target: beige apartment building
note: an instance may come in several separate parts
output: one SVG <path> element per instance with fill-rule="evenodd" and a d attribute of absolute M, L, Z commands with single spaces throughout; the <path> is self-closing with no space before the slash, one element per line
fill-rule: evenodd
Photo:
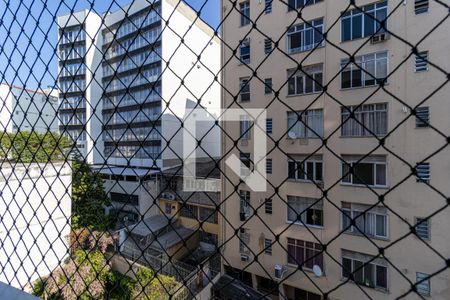
<path fill-rule="evenodd" d="M 239 180 L 238 175 L 223 163 L 222 192 L 222 212 L 226 218 L 221 229 L 224 272 L 265 293 L 271 299 L 320 299 L 324 293 L 332 299 L 394 299 L 407 293 L 417 281 L 417 293 L 406 294 L 404 299 L 449 299 L 450 273 L 445 260 L 450 257 L 450 246 L 447 238 L 450 227 L 450 209 L 446 206 L 449 195 L 450 151 L 446 145 L 450 130 L 449 86 L 448 82 L 450 38 L 449 1 L 391 0 L 387 1 L 355 0 L 358 9 L 343 0 L 236 1 L 222 0 L 223 71 L 223 107 L 267 108 L 266 132 L 267 136 L 267 192 L 255 192 Z M 250 121 L 244 119 L 240 122 L 225 122 L 222 153 L 237 155 L 246 166 L 260 159 L 253 156 L 254 140 Z M 372 16 L 379 20 L 387 18 L 385 31 Z"/>

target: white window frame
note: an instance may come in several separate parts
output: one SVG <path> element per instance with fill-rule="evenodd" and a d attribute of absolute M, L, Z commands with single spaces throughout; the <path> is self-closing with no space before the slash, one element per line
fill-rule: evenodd
<path fill-rule="evenodd" d="M 240 56 L 239 54 L 239 60 L 241 64 L 249 64 L 251 61 L 251 42 L 250 37 L 246 37 L 245 39 L 240 42 L 239 47 Z M 248 48 L 248 54 L 243 54 L 242 51 L 244 48 Z"/>
<path fill-rule="evenodd" d="M 356 208 L 353 207 L 352 203 L 348 203 L 351 205 L 351 208 L 341 208 L 341 230 L 348 234 L 363 235 L 363 233 L 367 236 L 385 240 L 389 239 L 389 216 L 386 208 L 386 212 L 385 214 L 377 212 L 373 209 L 369 210 L 369 211 Z M 347 229 L 345 224 L 344 226 L 345 220 L 343 219 L 353 219 L 358 218 L 364 218 L 364 228 L 356 228 L 356 226 L 351 226 Z M 377 216 L 381 216 L 384 217 L 385 236 L 379 235 L 377 233 Z M 365 231 L 367 227 L 366 221 L 367 219 L 360 215 L 363 213 L 366 215 L 372 215 L 371 221 L 370 225 L 373 233 Z M 365 207 L 370 208 L 370 204 Z M 359 207 L 364 205 L 358 204 Z"/>
<path fill-rule="evenodd" d="M 251 23 L 250 14 L 250 1 L 247 0 L 240 3 L 239 2 L 240 20 L 240 27 L 243 27 L 248 25 Z"/>
<path fill-rule="evenodd" d="M 355 57 L 355 63 L 349 63 L 349 59 L 341 59 L 341 66 L 340 75 L 341 83 L 340 88 L 343 90 L 347 90 L 351 89 L 369 87 L 377 86 L 382 81 L 384 81 L 384 85 L 388 83 L 389 67 L 389 55 L 388 51 L 384 51 L 380 52 L 370 53 Z M 353 71 L 358 70 L 361 72 L 361 85 L 357 86 L 352 86 L 353 82 Z M 350 71 L 350 87 L 343 87 L 343 71 Z M 386 61 L 386 72 L 385 76 L 381 77 L 379 76 L 378 65 L 382 61 Z M 374 62 L 374 74 L 369 75 L 369 73 L 367 70 L 367 64 L 372 63 L 370 62 Z M 366 77 L 368 77 L 367 81 L 368 80 L 374 80 L 374 84 L 366 84 Z M 359 63 L 359 66 L 355 65 Z M 370 57 L 373 56 L 373 59 Z"/>
<path fill-rule="evenodd" d="M 383 265 L 372 261 L 369 264 L 373 265 L 373 270 L 374 274 L 372 275 L 374 280 L 374 287 L 367 286 L 367 287 L 376 289 L 377 290 L 388 291 L 389 289 L 389 269 L 387 265 Z M 386 279 L 387 287 L 377 286 L 377 282 L 376 281 L 377 277 L 376 268 L 377 266 L 386 268 Z M 342 259 L 346 259 L 351 260 L 352 268 L 353 269 L 349 272 L 354 274 L 355 266 L 355 261 L 362 262 L 363 266 L 361 270 L 363 273 L 363 279 L 364 277 L 365 268 L 364 267 L 370 259 L 368 255 L 363 255 L 368 257 L 367 258 L 365 262 L 349 255 L 342 255 Z M 342 265 L 341 270 L 341 274 L 342 278 L 346 278 L 344 275 L 344 269 Z M 361 283 L 357 283 L 360 284 L 361 286 Z"/>
<path fill-rule="evenodd" d="M 305 67 L 301 70 L 292 69 L 287 71 L 288 75 L 288 80 L 287 89 L 288 89 L 287 96 L 299 96 L 312 94 L 317 93 L 321 93 L 323 90 L 324 77 L 323 68 L 323 64 L 318 64 Z M 306 84 L 307 80 L 312 80 L 312 92 L 306 92 Z M 317 81 L 315 76 L 321 73 L 322 79 L 320 83 L 319 81 L 320 86 L 316 91 L 316 87 Z M 302 78 L 302 92 L 298 92 L 299 88 L 298 83 L 298 78 Z M 294 88 L 295 92 L 290 94 L 290 83 L 292 80 L 294 83 Z"/>
<path fill-rule="evenodd" d="M 324 18 L 319 18 L 306 22 L 308 23 L 302 23 L 294 25 L 289 29 L 286 35 L 287 49 L 287 53 L 291 54 L 308 51 L 317 48 L 325 46 L 325 40 L 323 37 L 324 29 L 325 27 Z M 294 48 L 291 47 L 291 36 L 299 33 L 301 37 L 301 43 L 300 47 Z M 312 43 L 307 45 L 305 43 L 305 33 L 310 32 L 311 30 L 311 39 Z M 315 41 L 315 34 L 318 29 L 322 33 L 322 38 L 319 45 L 319 41 Z M 317 30 L 313 29 L 316 28 Z M 318 23 L 318 25 L 315 24 Z"/>
<path fill-rule="evenodd" d="M 300 196 L 295 196 L 287 195 L 286 214 L 286 223 L 300 225 L 313 228 L 324 228 L 324 220 L 325 222 L 324 213 L 324 201 L 313 198 L 304 197 Z M 300 201 L 311 202 L 316 203 L 311 206 L 307 204 L 307 208 L 302 211 L 295 211 L 297 215 L 300 215 L 302 221 L 294 220 L 289 220 L 289 211 L 293 209 L 289 205 L 289 198 L 296 201 Z M 318 210 L 322 210 L 322 225 L 312 224 L 307 223 L 307 213 L 309 209 Z"/>
<path fill-rule="evenodd" d="M 385 158 L 384 162 L 380 161 L 381 162 L 371 161 L 367 161 L 368 157 L 370 160 L 371 156 L 367 157 L 362 160 L 353 159 L 349 160 L 345 160 L 345 158 L 342 159 L 346 162 L 341 162 L 341 183 L 342 185 L 355 186 L 360 186 L 365 187 L 366 185 L 370 187 L 379 188 L 386 188 L 389 186 L 388 175 L 388 166 L 387 157 L 383 157 Z M 352 183 L 354 182 L 353 178 L 353 174 L 344 174 L 344 168 L 346 164 L 350 164 L 352 167 L 354 163 L 369 163 L 374 164 L 373 173 L 374 184 L 372 185 L 368 184 Z M 386 184 L 385 185 L 377 184 L 376 181 L 377 169 L 376 165 L 384 165 L 385 167 L 385 180 Z M 350 175 L 350 182 L 344 181 L 345 180 L 343 179 Z"/>
<path fill-rule="evenodd" d="M 323 137 L 324 131 L 324 122 L 323 109 L 309 109 L 311 110 L 293 112 L 288 110 L 287 115 L 287 132 L 294 132 L 296 136 L 296 139 L 302 139 L 319 138 Z M 319 128 L 314 128 L 316 124 L 320 124 Z"/>
<path fill-rule="evenodd" d="M 324 166 L 323 159 L 324 158 L 319 155 L 314 155 L 306 159 L 294 159 L 290 158 L 288 159 L 288 179 L 298 181 L 310 183 L 323 183 L 324 171 Z M 307 167 L 308 163 L 312 163 L 313 165 L 313 179 L 308 179 L 307 174 Z M 289 163 L 295 163 L 296 167 L 295 172 L 295 178 L 293 178 L 289 177 L 290 176 L 289 167 Z M 323 179 L 319 180 L 316 179 L 317 175 L 317 166 L 320 162 L 322 165 L 322 178 Z M 299 178 L 298 173 L 299 172 L 298 165 L 301 164 L 304 166 L 303 173 L 303 178 Z"/>
<path fill-rule="evenodd" d="M 341 107 L 341 137 L 374 137 L 385 136 L 388 132 L 388 103 L 376 103 L 372 104 L 367 104 L 360 106 Z M 385 132 L 380 132 L 383 127 L 378 121 L 385 121 Z M 354 112 L 356 118 L 354 119 L 350 118 L 350 112 Z M 370 119 L 373 118 L 373 128 L 370 128 Z M 345 131 L 344 130 L 350 131 L 350 135 Z M 361 122 L 359 124 L 355 119 L 357 119 Z M 365 124 L 365 121 L 369 121 L 369 124 Z"/>

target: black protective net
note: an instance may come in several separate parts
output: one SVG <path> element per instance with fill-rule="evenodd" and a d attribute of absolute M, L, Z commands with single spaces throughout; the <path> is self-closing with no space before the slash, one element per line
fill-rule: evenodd
<path fill-rule="evenodd" d="M 450 247 L 446 238 L 450 225 L 449 92 L 450 4 L 448 0 L 413 1 L 319 0 L 158 0 L 60 0 L 1 0 L 0 5 L 0 98 L 1 147 L 0 190 L 0 281 L 44 299 L 422 299 L 449 299 Z"/>

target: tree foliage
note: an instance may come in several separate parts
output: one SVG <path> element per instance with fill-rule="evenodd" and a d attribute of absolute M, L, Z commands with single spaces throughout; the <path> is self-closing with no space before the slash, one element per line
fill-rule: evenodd
<path fill-rule="evenodd" d="M 132 299 L 147 300 L 159 300 L 170 299 L 170 294 L 174 294 L 174 290 L 178 284 L 174 277 L 159 274 L 155 274 L 151 269 L 144 267 L 140 267 L 136 273 L 136 276 L 134 280 L 134 287 L 132 291 Z"/>
<path fill-rule="evenodd" d="M 110 225 L 110 220 L 104 213 L 104 207 L 109 205 L 110 203 L 104 190 L 103 184 L 103 180 L 99 172 L 95 172 L 86 162 L 79 160 L 75 160 L 72 164 L 73 171 L 72 190 L 72 206 L 73 210 L 72 221 L 72 229 L 77 229 L 86 227 L 92 230 L 106 230 Z"/>
<path fill-rule="evenodd" d="M 72 145 L 68 138 L 52 132 L 41 133 L 34 131 L 21 131 L 13 133 L 0 132 L 0 159 L 6 159 L 26 163 L 36 162 L 43 163 L 52 161 L 65 160 Z"/>

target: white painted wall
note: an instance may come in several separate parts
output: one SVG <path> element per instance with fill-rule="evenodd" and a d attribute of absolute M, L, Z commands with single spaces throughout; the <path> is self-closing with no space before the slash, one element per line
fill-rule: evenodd
<path fill-rule="evenodd" d="M 70 232 L 71 200 L 71 189 L 72 177 L 71 166 L 67 163 L 55 163 L 46 165 L 40 164 L 32 164 L 22 167 L 7 168 L 3 166 L 2 171 L 3 175 L 0 179 L 0 214 L 2 218 L 0 224 L 0 281 L 7 283 L 15 287 L 23 289 L 27 285 L 41 277 L 48 275 L 68 254 L 69 246 L 66 238 Z"/>
<path fill-rule="evenodd" d="M 220 69 L 220 44 L 217 38 L 213 38 L 215 31 L 199 19 L 194 22 L 196 13 L 184 3 L 173 0 L 164 0 L 162 4 L 163 31 L 162 42 L 162 68 L 164 72 L 162 76 L 162 94 L 163 98 L 162 109 L 164 116 L 162 126 L 163 136 L 170 141 L 170 149 L 163 153 L 163 166 L 167 166 L 164 161 L 182 157 L 182 135 L 176 133 L 179 129 L 186 112 L 186 103 L 189 99 L 197 103 L 197 99 L 201 99 L 201 105 L 210 113 L 217 116 L 220 108 L 220 84 L 214 80 Z M 211 157 L 216 157 L 220 155 L 220 131 L 213 131 L 206 139 L 205 149 Z M 162 149 L 166 148 L 166 142 L 162 140 Z M 199 62 L 198 55 L 202 55 Z M 171 62 L 167 68 L 167 61 Z M 169 20 L 169 25 L 164 21 Z M 190 103 L 187 107 L 192 107 Z"/>

